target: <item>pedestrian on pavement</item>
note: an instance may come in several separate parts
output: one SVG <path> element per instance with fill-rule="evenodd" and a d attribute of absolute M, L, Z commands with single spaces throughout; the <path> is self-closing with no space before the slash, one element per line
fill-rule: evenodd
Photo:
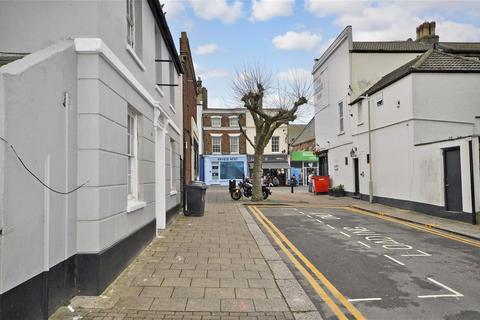
<path fill-rule="evenodd" d="M 293 174 L 291 178 L 291 193 L 294 193 L 294 187 L 298 186 L 297 185 L 297 180 L 295 174 Z"/>
<path fill-rule="evenodd" d="M 310 175 L 309 173 L 307 180 L 308 178 L 308 191 L 311 192 L 312 192 L 313 187 L 312 183 L 313 183 L 312 179 L 313 175 L 312 172 Z"/>

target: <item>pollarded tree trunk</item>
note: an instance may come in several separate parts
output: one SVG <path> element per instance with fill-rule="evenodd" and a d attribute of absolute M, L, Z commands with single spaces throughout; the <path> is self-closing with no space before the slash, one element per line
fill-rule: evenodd
<path fill-rule="evenodd" d="M 252 175 L 253 190 L 252 201 L 259 201 L 263 200 L 262 187 L 262 183 L 261 183 L 263 172 L 262 166 L 263 162 L 263 150 L 258 150 L 258 148 L 255 149 L 254 159 L 254 163 Z"/>

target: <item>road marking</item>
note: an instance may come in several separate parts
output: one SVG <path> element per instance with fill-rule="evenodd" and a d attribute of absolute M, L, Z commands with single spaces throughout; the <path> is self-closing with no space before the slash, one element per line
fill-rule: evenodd
<path fill-rule="evenodd" d="M 347 299 L 351 302 L 355 302 L 368 301 L 379 301 L 383 299 L 381 298 L 361 298 L 357 299 Z"/>
<path fill-rule="evenodd" d="M 401 262 L 390 256 L 386 255 L 384 255 L 384 256 L 400 265 L 404 266 L 405 264 Z"/>
<path fill-rule="evenodd" d="M 293 210 L 298 211 L 300 211 L 296 208 L 293 208 Z"/>
<path fill-rule="evenodd" d="M 339 232 L 344 235 L 345 235 L 345 236 L 350 238 L 351 236 L 348 234 L 344 232 Z"/>
<path fill-rule="evenodd" d="M 300 214 L 306 214 L 303 212 L 299 211 Z"/>
<path fill-rule="evenodd" d="M 360 241 L 357 242 L 364 246 L 368 248 L 372 248 L 370 246 Z"/>
<path fill-rule="evenodd" d="M 341 320 L 349 320 L 345 315 L 325 291 L 317 282 L 313 277 L 293 255 L 285 246 L 281 240 L 277 236 L 267 223 L 268 219 L 264 221 L 259 215 L 264 215 L 254 206 L 250 206 L 251 210 L 253 214 L 261 224 L 265 227 L 267 231 L 272 237 L 282 250 L 293 263 L 297 268 L 302 273 L 313 288 L 317 293 L 325 302 L 333 313 Z M 282 236 L 279 234 L 280 238 Z"/>
<path fill-rule="evenodd" d="M 324 222 L 318 219 L 315 219 L 316 221 L 323 224 Z"/>
<path fill-rule="evenodd" d="M 291 242 L 259 209 L 254 206 L 252 206 L 254 213 L 259 221 L 265 226 L 266 226 L 268 231 L 283 250 L 285 248 L 287 256 L 291 259 L 300 271 L 304 270 L 308 275 L 304 275 L 314 288 L 316 288 L 316 286 L 325 293 L 315 280 L 285 247 L 282 242 L 285 242 L 288 246 L 310 270 L 330 292 L 337 300 L 341 302 L 346 309 L 358 320 L 364 320 L 365 318 L 358 309 L 349 302 L 336 288 Z M 335 304 L 335 308 L 341 313 L 337 314 L 334 310 L 335 310 L 334 306 L 329 305 L 334 313 L 341 319 L 347 319 L 345 315 L 340 310 Z M 271 229 L 273 229 L 283 241 L 277 238 Z M 315 283 L 310 282 L 310 277 Z M 327 295 L 328 300 L 333 302 Z M 299 265 L 298 267 L 295 262 L 296 260 Z M 327 300 L 323 299 L 326 303 Z"/>
<path fill-rule="evenodd" d="M 347 210 L 352 212 L 377 218 L 377 219 L 381 219 L 411 227 L 412 228 L 433 234 L 439 236 L 452 240 L 463 243 L 471 245 L 476 247 L 480 247 L 480 241 L 478 241 L 459 236 L 446 232 L 422 226 L 415 223 L 403 221 L 394 217 L 383 216 L 371 213 L 370 212 L 350 207 L 337 207 L 337 209 L 342 209 Z"/>
<path fill-rule="evenodd" d="M 336 228 L 328 224 L 325 226 L 327 226 L 332 229 L 336 229 Z"/>
<path fill-rule="evenodd" d="M 433 279 L 434 278 L 429 278 L 427 277 L 428 280 L 449 291 L 453 293 L 452 294 L 436 295 L 421 295 L 417 297 L 419 298 L 433 298 L 452 297 L 463 297 L 464 295 Z"/>
<path fill-rule="evenodd" d="M 312 218 L 312 216 L 308 214 L 306 215 L 310 218 Z"/>
<path fill-rule="evenodd" d="M 422 254 L 404 254 L 400 256 L 411 257 L 420 257 L 424 256 L 427 257 L 432 255 L 420 250 L 415 250 L 417 251 L 421 253 Z"/>

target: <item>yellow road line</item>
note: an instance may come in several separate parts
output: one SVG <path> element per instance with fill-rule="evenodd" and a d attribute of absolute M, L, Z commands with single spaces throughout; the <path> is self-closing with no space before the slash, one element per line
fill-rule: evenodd
<path fill-rule="evenodd" d="M 394 217 L 388 216 L 383 216 L 375 214 L 355 208 L 349 207 L 344 207 L 342 208 L 352 212 L 374 217 L 403 225 L 419 230 L 433 234 L 459 242 L 471 245 L 480 248 L 480 241 L 472 240 L 459 236 L 432 228 L 433 224 L 429 227 L 419 225 L 414 223 L 403 221 Z"/>
<path fill-rule="evenodd" d="M 365 319 L 358 309 L 349 302 L 333 285 L 293 244 L 289 240 L 258 208 L 254 207 L 253 208 L 263 219 L 278 235 L 287 245 L 300 259 L 317 277 L 327 288 L 345 307 L 356 319 Z"/>
<path fill-rule="evenodd" d="M 282 250 L 307 280 L 320 297 L 322 298 L 333 313 L 340 319 L 345 320 L 349 320 L 345 315 L 335 303 L 328 295 L 325 291 L 317 282 L 312 276 L 301 264 L 292 254 L 285 246 L 272 230 L 262 219 L 257 212 L 257 209 L 252 206 L 250 206 L 251 211 L 257 219 L 265 228 Z"/>

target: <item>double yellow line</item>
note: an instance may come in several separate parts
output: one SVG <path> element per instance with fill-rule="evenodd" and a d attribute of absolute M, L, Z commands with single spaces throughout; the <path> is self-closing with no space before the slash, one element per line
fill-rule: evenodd
<path fill-rule="evenodd" d="M 255 206 L 249 206 L 250 210 L 257 219 L 260 222 L 286 255 L 307 280 L 316 292 L 325 302 L 331 311 L 341 320 L 348 320 L 348 318 L 338 305 L 340 304 L 356 319 L 365 319 L 365 318 L 356 307 L 351 304 L 346 297 L 342 295 L 324 275 L 299 251 L 277 227 Z M 323 287 L 318 283 L 317 278 L 323 286 Z M 335 299 L 339 302 L 335 303 L 334 299 Z M 329 294 L 324 288 L 328 289 Z M 315 279 L 313 275 L 315 275 L 317 279 Z"/>

